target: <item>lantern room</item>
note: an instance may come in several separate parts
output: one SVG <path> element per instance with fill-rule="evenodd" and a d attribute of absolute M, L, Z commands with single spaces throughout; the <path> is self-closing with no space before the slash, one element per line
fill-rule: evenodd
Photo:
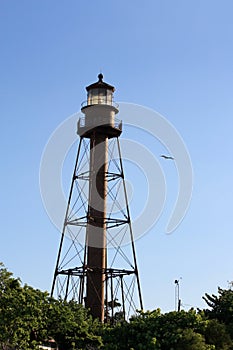
<path fill-rule="evenodd" d="M 98 76 L 98 81 L 86 87 L 87 93 L 87 100 L 81 104 L 81 110 L 85 117 L 79 119 L 78 126 L 78 134 L 86 137 L 90 137 L 93 131 L 106 134 L 110 137 L 119 136 L 122 130 L 121 129 L 122 125 L 121 121 L 117 120 L 115 116 L 119 111 L 118 106 L 113 100 L 113 95 L 115 88 L 111 85 L 103 81 L 103 75 L 100 73 Z"/>
<path fill-rule="evenodd" d="M 114 87 L 104 82 L 103 81 L 103 75 L 100 73 L 98 76 L 99 81 L 86 87 L 87 93 L 87 105 L 99 104 L 103 104 L 112 105 L 113 101 L 113 93 L 115 89 Z"/>

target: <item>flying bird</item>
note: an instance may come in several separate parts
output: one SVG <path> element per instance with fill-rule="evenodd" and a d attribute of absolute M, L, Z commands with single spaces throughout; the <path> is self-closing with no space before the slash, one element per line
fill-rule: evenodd
<path fill-rule="evenodd" d="M 168 160 L 174 160 L 174 158 L 170 156 L 164 155 L 159 156 L 161 157 Z"/>

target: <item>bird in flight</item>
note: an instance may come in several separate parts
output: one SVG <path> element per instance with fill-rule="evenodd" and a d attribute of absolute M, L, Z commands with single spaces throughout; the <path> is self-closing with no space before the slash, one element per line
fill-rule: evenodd
<path fill-rule="evenodd" d="M 174 160 L 174 158 L 170 156 L 164 155 L 159 156 L 161 157 L 168 160 Z"/>

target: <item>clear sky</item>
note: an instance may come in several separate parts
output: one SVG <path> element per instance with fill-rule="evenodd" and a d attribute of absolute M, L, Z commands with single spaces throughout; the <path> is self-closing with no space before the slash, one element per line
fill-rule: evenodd
<path fill-rule="evenodd" d="M 40 195 L 39 178 L 40 160 L 45 146 L 51 134 L 61 122 L 74 113 L 79 111 L 81 102 L 86 98 L 85 86 L 95 81 L 101 69 L 106 81 L 116 86 L 115 100 L 136 103 L 156 110 L 168 119 L 181 135 L 190 153 L 194 175 L 194 184 L 192 200 L 187 215 L 172 236 L 164 233 L 177 190 L 177 179 L 174 165 L 159 158 L 164 149 L 159 143 L 150 151 L 155 155 L 163 168 L 167 183 L 167 201 L 160 219 L 150 232 L 136 242 L 145 309 L 161 308 L 165 311 L 174 309 L 175 279 L 181 278 L 180 289 L 183 308 L 203 307 L 202 297 L 205 292 L 217 293 L 217 286 L 228 288 L 228 281 L 233 280 L 233 259 L 232 255 L 233 237 L 232 211 L 233 145 L 233 101 L 232 97 L 233 83 L 233 24 L 232 20 L 233 4 L 231 0 L 148 0 L 108 1 L 104 0 L 87 2 L 79 0 L 0 0 L 0 54 L 1 172 L 1 216 L 0 261 L 25 283 L 44 290 L 50 290 L 60 235 L 45 212 Z M 65 172 L 70 180 L 75 160 L 69 157 Z M 132 212 L 137 211 L 137 201 L 132 201 Z M 135 199 L 141 185 L 134 184 Z M 139 140 L 143 144 L 148 144 L 145 135 Z"/>

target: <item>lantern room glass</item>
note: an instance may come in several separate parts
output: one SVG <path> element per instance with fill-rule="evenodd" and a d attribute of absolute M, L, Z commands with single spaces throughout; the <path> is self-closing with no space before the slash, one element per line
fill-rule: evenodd
<path fill-rule="evenodd" d="M 113 96 L 113 92 L 110 90 L 103 88 L 95 88 L 88 91 L 88 105 L 99 104 L 105 104 L 112 105 Z"/>

